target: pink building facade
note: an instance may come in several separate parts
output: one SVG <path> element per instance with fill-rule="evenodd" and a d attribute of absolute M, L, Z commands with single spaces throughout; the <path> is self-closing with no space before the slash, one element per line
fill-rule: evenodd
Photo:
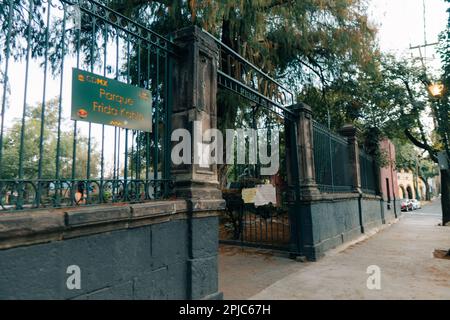
<path fill-rule="evenodd" d="M 395 165 L 396 154 L 395 147 L 391 141 L 387 139 L 385 139 L 380 142 L 380 148 L 383 153 L 387 156 L 387 165 L 380 169 L 380 189 L 385 205 L 385 210 L 394 210 L 395 215 L 399 214 L 399 200 L 401 196 L 398 193 L 399 188 L 398 183 L 398 177 Z"/>

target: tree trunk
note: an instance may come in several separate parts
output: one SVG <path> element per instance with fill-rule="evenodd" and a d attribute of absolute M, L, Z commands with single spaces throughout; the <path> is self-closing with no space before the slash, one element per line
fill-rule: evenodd
<path fill-rule="evenodd" d="M 420 177 L 420 178 L 423 182 L 425 185 L 426 190 L 425 199 L 426 201 L 430 201 L 431 200 L 430 187 L 430 186 L 426 178 L 424 177 Z"/>
<path fill-rule="evenodd" d="M 441 202 L 442 206 L 443 224 L 444 225 L 449 222 L 450 222 L 450 171 L 448 170 L 442 170 L 441 173 Z"/>

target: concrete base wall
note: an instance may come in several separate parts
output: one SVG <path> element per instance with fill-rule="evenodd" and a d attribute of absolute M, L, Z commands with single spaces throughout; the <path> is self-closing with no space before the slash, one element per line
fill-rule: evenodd
<path fill-rule="evenodd" d="M 365 198 L 361 198 L 362 210 L 362 225 L 364 232 L 368 231 L 375 228 L 379 227 L 386 222 L 384 214 L 384 205 L 381 199 Z"/>
<path fill-rule="evenodd" d="M 185 203 L 178 201 L 175 206 L 173 202 L 161 202 L 159 208 L 156 204 L 129 206 L 121 213 L 113 207 L 99 209 L 94 208 L 61 214 L 57 212 L 51 213 L 47 212 L 37 213 L 17 212 L 14 216 L 23 218 L 29 216 L 28 224 L 23 221 L 14 221 L 14 217 L 9 215 L 0 215 L 0 299 L 186 299 L 219 298 L 217 257 L 218 249 L 218 218 L 210 204 L 190 214 Z M 79 267 L 81 289 L 70 290 L 66 284 L 72 273 L 67 273 L 69 267 L 74 265 Z M 47 228 L 50 222 L 62 216 L 63 220 L 58 231 Z M 47 231 L 37 230 L 40 226 Z M 127 218 L 116 219 L 121 215 Z"/>
<path fill-rule="evenodd" d="M 300 234 L 302 249 L 299 251 L 310 260 L 314 261 L 324 256 L 325 252 L 347 242 L 355 239 L 365 232 L 378 227 L 385 223 L 393 220 L 388 211 L 388 218 L 385 217 L 386 213 L 382 213 L 384 204 L 380 197 L 368 196 L 349 195 L 345 196 L 332 195 L 315 201 L 302 202 L 296 210 L 301 217 L 301 227 L 298 231 Z"/>
<path fill-rule="evenodd" d="M 386 223 L 389 223 L 400 217 L 403 213 L 404 212 L 401 212 L 400 200 L 396 199 L 398 200 L 393 200 L 389 203 L 385 201 L 383 202 L 385 219 L 386 219 Z"/>

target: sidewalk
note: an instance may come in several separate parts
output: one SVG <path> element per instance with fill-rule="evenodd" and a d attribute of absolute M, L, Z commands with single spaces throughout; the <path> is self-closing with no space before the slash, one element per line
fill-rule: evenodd
<path fill-rule="evenodd" d="M 224 295 L 224 299 L 229 300 L 243 300 L 248 299 L 279 280 L 283 279 L 287 275 L 297 272 L 302 266 L 307 265 L 289 259 L 287 253 L 283 256 L 272 253 L 268 250 L 264 250 L 252 248 L 243 248 L 236 246 L 221 246 L 219 252 L 219 289 Z"/>
<path fill-rule="evenodd" d="M 443 248 L 450 249 L 450 228 L 436 226 L 440 221 L 436 202 L 415 213 L 405 215 L 398 223 L 366 240 L 350 247 L 339 253 L 326 257 L 322 260 L 286 277 L 251 298 L 255 299 L 450 299 L 450 260 L 437 259 L 433 257 L 434 249 Z M 369 290 L 366 285 L 367 277 L 366 270 L 369 265 L 378 265 L 381 269 L 381 290 Z"/>
<path fill-rule="evenodd" d="M 450 227 L 439 227 L 440 217 L 439 202 L 434 202 L 421 210 L 406 214 L 395 224 L 386 228 L 369 238 L 350 246 L 343 250 L 333 252 L 315 263 L 300 263 L 289 261 L 277 257 L 272 259 L 271 266 L 256 257 L 233 257 L 233 263 L 236 268 L 234 277 L 230 277 L 226 274 L 221 274 L 221 284 L 226 299 L 238 298 L 246 292 L 255 291 L 258 286 L 251 281 L 269 280 L 273 279 L 277 282 L 248 298 L 255 299 L 450 299 L 450 260 L 433 258 L 434 249 L 450 249 Z M 372 265 L 380 266 L 381 274 L 381 290 L 368 290 L 366 283 L 368 278 L 367 267 Z M 262 272 L 259 276 L 247 272 L 247 277 L 237 277 L 239 269 L 240 259 L 243 271 L 249 270 L 249 265 L 253 265 L 254 270 Z M 231 258 L 221 257 L 222 271 L 228 269 L 222 265 Z"/>

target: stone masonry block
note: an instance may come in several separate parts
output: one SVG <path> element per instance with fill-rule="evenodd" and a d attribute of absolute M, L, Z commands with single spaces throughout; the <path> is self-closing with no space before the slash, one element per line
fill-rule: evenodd
<path fill-rule="evenodd" d="M 204 258 L 212 256 L 217 254 L 218 250 L 218 230 L 219 224 L 218 217 L 208 217 L 206 218 L 196 218 L 192 219 L 192 232 L 193 236 L 192 241 L 192 258 Z"/>
<path fill-rule="evenodd" d="M 191 287 L 191 299 L 200 299 L 206 296 L 216 293 L 218 290 L 217 255 L 209 258 L 193 259 L 188 261 L 188 268 L 190 277 Z"/>
<path fill-rule="evenodd" d="M 80 209 L 68 211 L 65 214 L 67 226 L 79 226 L 95 224 L 108 222 L 125 220 L 130 219 L 131 215 L 130 206 L 105 206 L 103 207 L 88 207 Z"/>
<path fill-rule="evenodd" d="M 140 274 L 134 278 L 134 299 L 141 300 L 163 300 L 167 299 L 168 295 L 168 291 L 172 289 L 168 285 L 168 272 L 167 267 L 163 267 L 154 271 L 150 271 Z"/>
<path fill-rule="evenodd" d="M 42 211 L 31 211 L 27 212 L 13 213 L 0 214 L 0 239 L 4 239 L 29 235 L 30 234 L 42 232 L 51 232 L 61 230 L 64 228 L 64 215 L 62 212 Z"/>

